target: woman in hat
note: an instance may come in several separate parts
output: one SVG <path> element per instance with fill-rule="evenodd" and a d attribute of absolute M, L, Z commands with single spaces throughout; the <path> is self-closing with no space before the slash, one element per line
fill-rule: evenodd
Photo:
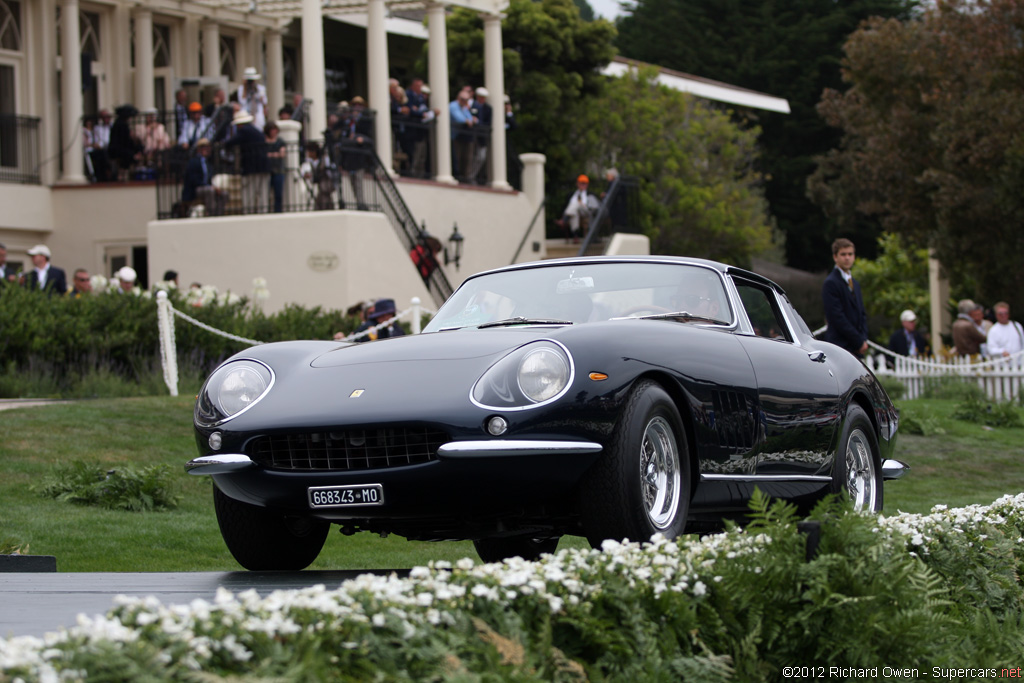
<path fill-rule="evenodd" d="M 261 77 L 256 68 L 250 66 L 243 71 L 243 84 L 238 87 L 237 96 L 241 109 L 252 116 L 254 125 L 257 129 L 262 131 L 267 122 L 266 110 L 268 103 L 268 99 L 265 86 L 258 82 Z"/>

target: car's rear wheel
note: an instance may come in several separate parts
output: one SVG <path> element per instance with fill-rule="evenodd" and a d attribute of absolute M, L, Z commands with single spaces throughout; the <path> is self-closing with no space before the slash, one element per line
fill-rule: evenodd
<path fill-rule="evenodd" d="M 852 403 L 848 409 L 833 469 L 833 491 L 848 497 L 856 510 L 877 512 L 881 510 L 883 505 L 883 487 L 879 451 L 873 427 L 867 415 L 859 405 Z"/>
<path fill-rule="evenodd" d="M 531 561 L 539 559 L 542 554 L 555 552 L 559 541 L 559 537 L 551 538 L 533 538 L 525 536 L 517 536 L 474 540 L 473 544 L 482 561 L 487 562 L 499 562 L 512 557 L 519 557 Z"/>
<path fill-rule="evenodd" d="M 301 570 L 310 565 L 316 558 L 324 545 L 330 526 L 329 522 L 303 517 L 290 517 L 270 509 L 249 504 L 232 499 L 214 486 L 214 499 L 216 514 L 222 536 L 229 550 L 238 563 L 248 570 Z"/>
<path fill-rule="evenodd" d="M 628 398 L 611 443 L 588 473 L 580 490 L 580 509 L 587 538 L 593 547 L 598 547 L 604 539 L 646 541 L 657 532 L 673 539 L 684 532 L 690 497 L 690 469 L 688 445 L 680 416 L 672 399 L 660 385 L 650 380 L 643 380 L 636 385 Z"/>

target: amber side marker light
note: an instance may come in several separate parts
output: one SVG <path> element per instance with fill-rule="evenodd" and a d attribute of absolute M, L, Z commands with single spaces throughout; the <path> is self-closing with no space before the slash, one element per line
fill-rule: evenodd
<path fill-rule="evenodd" d="M 589 378 L 594 381 L 600 381 L 608 379 L 608 375 L 598 372 L 592 372 L 589 374 Z"/>

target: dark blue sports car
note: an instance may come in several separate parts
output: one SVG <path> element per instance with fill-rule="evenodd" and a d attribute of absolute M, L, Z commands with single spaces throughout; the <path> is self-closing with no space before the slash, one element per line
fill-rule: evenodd
<path fill-rule="evenodd" d="M 723 518 L 742 517 L 755 488 L 806 508 L 829 493 L 847 494 L 858 509 L 878 511 L 883 503 L 883 479 L 899 477 L 906 467 L 892 458 L 898 413 L 872 373 L 848 352 L 814 337 L 779 286 L 757 274 L 710 261 L 669 257 L 597 257 L 519 264 L 467 278 L 421 334 L 352 345 L 328 341 L 283 342 L 250 348 L 230 358 L 208 378 L 197 400 L 194 423 L 200 456 L 186 464 L 189 472 L 213 476 L 216 514 L 226 544 L 239 563 L 249 569 L 301 569 L 317 558 L 332 523 L 346 533 L 368 531 L 422 540 L 470 539 L 485 561 L 518 555 L 530 558 L 554 549 L 561 535 L 583 535 L 595 546 L 605 539 L 645 540 L 657 532 L 670 537 L 720 526 Z"/>

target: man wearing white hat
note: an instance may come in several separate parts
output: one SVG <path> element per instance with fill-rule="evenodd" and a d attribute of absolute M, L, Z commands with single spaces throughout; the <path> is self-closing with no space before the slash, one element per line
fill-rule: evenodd
<path fill-rule="evenodd" d="M 247 67 L 243 73 L 243 84 L 238 87 L 237 96 L 242 110 L 248 112 L 253 118 L 255 127 L 262 132 L 267 120 L 266 113 L 268 103 L 268 99 L 265 86 L 258 82 L 261 77 L 255 67 Z"/>
<path fill-rule="evenodd" d="M 485 87 L 481 86 L 474 90 L 474 99 L 470 101 L 470 111 L 482 128 L 474 128 L 475 138 L 475 149 L 469 175 L 470 181 L 479 184 L 486 184 L 486 174 L 484 168 L 488 155 L 488 146 L 493 118 L 492 106 L 486 102 L 490 92 Z M 480 177 L 483 170 L 483 178 Z"/>
<path fill-rule="evenodd" d="M 889 348 L 892 352 L 909 357 L 926 356 L 928 352 L 927 343 L 922 334 L 916 331 L 917 317 L 913 310 L 907 309 L 900 314 L 901 329 L 895 331 L 889 339 Z"/>
<path fill-rule="evenodd" d="M 117 281 L 117 287 L 114 291 L 117 293 L 129 293 L 134 289 L 137 277 L 136 271 L 129 266 L 124 266 L 115 273 Z"/>
<path fill-rule="evenodd" d="M 35 268 L 26 275 L 24 283 L 29 290 L 41 290 L 50 295 L 55 293 L 62 295 L 67 292 L 67 284 L 65 272 L 61 269 L 50 265 L 51 252 L 46 245 L 38 244 L 27 251 Z"/>
<path fill-rule="evenodd" d="M 267 200 L 269 192 L 269 164 L 264 134 L 254 126 L 253 116 L 242 108 L 234 116 L 235 134 L 223 143 L 225 148 L 239 147 L 241 155 L 241 181 L 243 207 L 246 214 L 263 213 L 268 211 Z"/>

